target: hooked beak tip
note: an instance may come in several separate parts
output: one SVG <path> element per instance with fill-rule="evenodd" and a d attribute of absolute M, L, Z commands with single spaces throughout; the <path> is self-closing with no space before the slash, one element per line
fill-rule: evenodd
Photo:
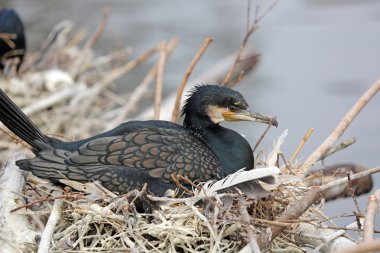
<path fill-rule="evenodd" d="M 271 122 L 274 127 L 275 125 L 276 129 L 278 126 L 277 118 L 275 117 L 273 118 L 272 118 Z"/>

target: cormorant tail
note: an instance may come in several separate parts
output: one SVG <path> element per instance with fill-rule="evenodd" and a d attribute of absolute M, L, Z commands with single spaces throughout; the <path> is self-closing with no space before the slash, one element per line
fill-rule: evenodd
<path fill-rule="evenodd" d="M 33 153 L 38 153 L 44 145 L 40 144 L 47 144 L 47 138 L 37 127 L 21 110 L 4 92 L 4 91 L 0 89 L 0 120 L 7 128 L 24 141 L 30 145 L 33 149 Z"/>

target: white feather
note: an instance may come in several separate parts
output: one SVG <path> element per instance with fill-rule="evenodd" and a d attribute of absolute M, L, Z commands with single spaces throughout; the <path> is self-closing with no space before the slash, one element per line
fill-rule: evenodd
<path fill-rule="evenodd" d="M 253 170 L 246 171 L 242 169 L 220 180 L 215 182 L 213 181 L 209 181 L 205 183 L 202 190 L 198 191 L 195 190 L 195 195 L 201 197 L 206 196 L 210 196 L 214 195 L 217 191 L 224 190 L 242 183 L 259 180 L 262 179 L 271 182 L 276 183 L 276 175 L 280 173 L 280 169 L 274 166 L 270 167 L 253 169 Z"/>
<path fill-rule="evenodd" d="M 288 129 L 287 129 L 276 139 L 278 140 L 273 142 L 273 147 L 266 160 L 266 165 L 269 166 L 274 166 L 277 160 L 277 157 L 278 153 L 281 153 L 281 146 L 283 143 L 285 139 L 288 134 Z"/>

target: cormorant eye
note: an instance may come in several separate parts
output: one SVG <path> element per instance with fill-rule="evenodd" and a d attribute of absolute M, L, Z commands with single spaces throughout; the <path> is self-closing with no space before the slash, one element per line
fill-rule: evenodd
<path fill-rule="evenodd" d="M 228 109 L 233 112 L 238 111 L 240 108 L 239 107 L 235 105 L 231 105 L 231 107 L 230 105 Z"/>
<path fill-rule="evenodd" d="M 234 112 L 240 110 L 242 106 L 242 105 L 241 101 L 232 101 L 232 104 L 228 107 L 230 111 Z"/>
<path fill-rule="evenodd" d="M 241 104 L 241 102 L 239 101 L 233 101 L 233 104 L 237 106 L 240 106 Z"/>

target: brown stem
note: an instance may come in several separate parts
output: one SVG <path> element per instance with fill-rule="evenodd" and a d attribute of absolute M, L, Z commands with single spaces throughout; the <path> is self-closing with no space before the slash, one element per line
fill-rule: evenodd
<path fill-rule="evenodd" d="M 166 61 L 167 55 L 167 47 L 168 43 L 166 42 L 162 42 L 161 46 L 159 62 L 158 61 L 158 66 L 156 80 L 156 87 L 154 105 L 154 119 L 159 120 L 160 116 L 160 110 L 162 97 L 163 77 L 164 69 Z"/>
<path fill-rule="evenodd" d="M 106 5 L 103 10 L 103 13 L 102 18 L 96 31 L 92 37 L 88 40 L 84 47 L 85 51 L 86 50 L 90 48 L 96 43 L 100 36 L 103 32 L 106 26 L 108 21 L 111 8 L 110 6 Z"/>
<path fill-rule="evenodd" d="M 181 99 L 184 89 L 191 74 L 195 66 L 198 62 L 205 51 L 211 43 L 213 40 L 213 38 L 209 37 L 204 40 L 204 41 L 202 46 L 197 53 L 191 62 L 187 69 L 180 85 L 177 91 L 176 99 L 175 101 L 175 105 L 172 113 L 172 117 L 171 122 L 176 122 L 178 118 L 180 105 Z"/>
<path fill-rule="evenodd" d="M 268 125 L 264 132 L 263 133 L 260 138 L 257 142 L 252 150 L 253 154 L 257 148 L 265 136 L 269 130 L 271 126 L 272 125 Z"/>

